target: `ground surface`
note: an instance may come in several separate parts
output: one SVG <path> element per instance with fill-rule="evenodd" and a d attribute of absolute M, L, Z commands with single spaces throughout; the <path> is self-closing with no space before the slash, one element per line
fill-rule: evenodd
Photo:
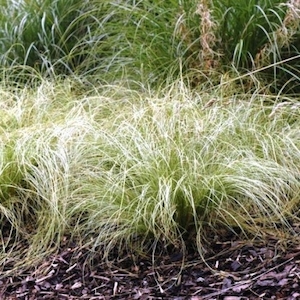
<path fill-rule="evenodd" d="M 93 267 L 87 266 L 86 261 L 87 253 L 75 245 L 63 247 L 58 254 L 50 256 L 37 266 L 25 271 L 17 276 L 7 276 L 1 275 L 0 284 L 0 299 L 108 299 L 171 299 L 178 300 L 189 299 L 193 300 L 208 299 L 240 300 L 251 299 L 300 299 L 300 247 L 289 241 L 282 242 L 275 238 L 269 238 L 267 242 L 254 243 L 240 239 L 227 237 L 214 243 L 211 247 L 211 257 L 207 260 L 207 264 L 203 263 L 195 253 L 188 253 L 184 264 L 182 262 L 182 254 L 174 252 L 156 257 L 154 267 L 151 256 L 138 259 L 133 255 L 129 254 L 114 260 L 108 265 L 94 259 Z"/>

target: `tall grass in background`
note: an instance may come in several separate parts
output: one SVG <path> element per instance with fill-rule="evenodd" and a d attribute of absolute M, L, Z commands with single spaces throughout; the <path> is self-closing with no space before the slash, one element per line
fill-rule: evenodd
<path fill-rule="evenodd" d="M 79 1 L 75 0 L 69 1 L 60 0 L 54 1 L 44 1 L 34 0 L 17 2 L 8 0 L 1 3 L 1 23 L 0 38 L 1 60 L 2 66 L 7 67 L 15 78 L 27 76 L 36 71 L 41 72 L 45 75 L 54 77 L 61 74 L 76 75 L 99 74 L 103 75 L 103 79 L 121 78 L 126 67 L 131 77 L 140 78 L 142 69 L 146 69 L 149 75 L 152 69 L 158 68 L 162 71 L 169 68 L 170 58 L 165 63 L 165 58 L 174 55 L 169 51 L 171 46 L 170 33 L 173 29 L 170 24 L 175 16 L 174 9 L 170 10 L 165 8 L 174 7 L 172 3 L 164 4 L 162 8 L 155 4 L 153 9 L 148 1 L 135 4 L 130 1 L 119 2 L 105 1 Z M 24 76 L 24 70 L 19 74 L 19 65 L 25 65 L 31 67 Z M 148 62 L 148 52 L 152 52 L 152 59 Z M 154 47 L 148 49 L 152 42 Z"/>
<path fill-rule="evenodd" d="M 1 60 L 2 66 L 8 67 L 22 65 L 27 65 L 47 76 L 53 76 L 61 74 L 71 74 L 79 68 L 87 56 L 91 48 L 87 46 L 93 46 L 93 41 L 98 37 L 94 36 L 87 40 L 89 32 L 94 30 L 98 20 L 93 18 L 92 11 L 88 1 L 76 1 L 78 0 L 64 1 L 59 0 L 53 1 L 47 1 L 31 0 L 29 1 L 1 1 L 1 23 L 0 38 Z M 18 73 L 16 70 L 16 77 Z"/>
<path fill-rule="evenodd" d="M 34 89 L 20 89 L 2 88 L 1 119 L 3 129 L 0 135 L 2 148 L 0 181 L 2 194 L 0 208 L 2 236 L 1 261 L 16 256 L 21 251 L 20 245 L 26 245 L 26 255 L 17 262 L 21 265 L 37 255 L 40 259 L 48 253 L 57 250 L 62 240 L 75 241 L 91 250 L 103 249 L 107 256 L 115 245 L 130 247 L 135 251 L 150 251 L 155 241 L 182 249 L 189 244 L 198 249 L 201 255 L 209 243 L 207 237 L 221 229 L 263 238 L 268 235 L 285 237 L 293 235 L 290 220 L 296 220 L 299 203 L 299 120 L 297 112 L 299 105 L 291 100 L 285 99 L 287 104 L 267 107 L 259 104 L 268 100 L 257 94 L 224 97 L 222 90 L 216 89 L 213 95 L 207 95 L 205 86 L 198 93 L 189 91 L 181 81 L 158 92 L 149 92 L 141 87 L 139 93 L 113 85 L 101 86 L 88 96 L 73 94 L 71 81 L 53 83 L 45 81 Z"/>
<path fill-rule="evenodd" d="M 66 0 L 46 1 L 35 0 L 16 2 L 7 0 L 2 2 L 1 11 L 0 49 L 2 66 L 16 66 L 12 74 L 15 78 L 24 76 L 24 71 L 19 72 L 18 65 L 27 65 L 33 69 L 27 69 L 25 77 L 36 71 L 55 77 L 61 74 L 88 76 L 110 82 L 123 79 L 146 82 L 158 86 L 164 82 L 174 80 L 183 74 L 194 86 L 215 76 L 217 82 L 223 72 L 238 73 L 262 69 L 261 81 L 267 85 L 272 85 L 274 91 L 293 91 L 297 85 L 298 77 L 298 58 L 282 64 L 283 61 L 299 54 L 299 6 L 296 1 L 212 1 L 199 0 L 139 1 L 90 1 Z"/>
<path fill-rule="evenodd" d="M 226 3 L 221 1 L 213 1 L 212 5 L 208 6 L 211 10 L 211 14 L 217 25 L 215 32 L 217 42 L 216 49 L 221 49 L 221 60 L 223 66 L 232 66 L 239 72 L 244 70 L 244 72 L 262 69 L 261 74 L 262 81 L 272 87 L 272 91 L 279 92 L 291 93 L 299 91 L 299 33 L 299 19 L 300 9 L 299 2 L 294 0 L 286 1 L 244 1 L 227 1 Z"/>
<path fill-rule="evenodd" d="M 279 0 L 275 1 L 267 1 L 263 0 L 257 1 L 248 1 L 240 0 L 238 1 L 213 1 L 206 7 L 211 10 L 211 16 L 216 22 L 217 27 L 215 31 L 217 44 L 215 50 L 221 51 L 222 57 L 224 64 L 230 66 L 231 62 L 237 68 L 244 68 L 250 71 L 254 66 L 254 59 L 258 52 L 269 42 L 275 42 L 270 35 L 278 29 L 281 25 L 287 8 L 283 6 L 283 1 Z"/>

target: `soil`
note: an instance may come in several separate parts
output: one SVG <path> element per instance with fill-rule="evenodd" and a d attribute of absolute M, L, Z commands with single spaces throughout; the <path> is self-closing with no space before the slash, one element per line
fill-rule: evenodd
<path fill-rule="evenodd" d="M 178 251 L 163 251 L 160 255 L 139 257 L 131 253 L 125 253 L 104 263 L 102 257 L 96 257 L 88 263 L 89 251 L 74 245 L 63 245 L 58 253 L 49 256 L 38 265 L 28 268 L 14 275 L 3 272 L 0 278 L 0 299 L 18 299 L 22 300 L 45 299 L 136 299 L 144 300 L 149 299 L 199 300 L 206 299 L 242 300 L 251 299 L 300 299 L 300 246 L 290 241 L 282 241 L 273 237 L 266 238 L 264 242 L 249 241 L 227 236 L 212 243 L 206 257 L 205 263 L 199 257 L 198 253 L 191 251 L 184 255 Z"/>

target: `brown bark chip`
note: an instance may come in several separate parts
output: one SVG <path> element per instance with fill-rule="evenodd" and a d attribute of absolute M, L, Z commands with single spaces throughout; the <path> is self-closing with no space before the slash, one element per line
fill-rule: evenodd
<path fill-rule="evenodd" d="M 153 257 L 138 258 L 128 253 L 121 259 L 111 259 L 109 265 L 95 258 L 93 264 L 87 264 L 88 251 L 77 247 L 62 247 L 58 254 L 50 256 L 37 266 L 21 271 L 15 276 L 7 276 L 3 273 L 0 278 L 0 299 L 14 300 L 55 299 L 121 299 L 147 300 L 152 299 L 196 300 L 213 299 L 235 300 L 258 299 L 300 299 L 300 283 L 299 248 L 291 247 L 286 251 L 278 249 L 278 241 L 271 240 L 267 243 L 259 243 L 255 245 L 247 241 L 235 240 L 231 241 L 217 242 L 211 247 L 211 252 L 205 263 L 199 259 L 199 255 L 191 251 L 184 258 L 181 254 L 179 259 L 174 259 L 175 254 L 165 252 L 155 258 L 155 263 L 153 267 Z M 117 258 L 121 254 L 116 254 Z"/>

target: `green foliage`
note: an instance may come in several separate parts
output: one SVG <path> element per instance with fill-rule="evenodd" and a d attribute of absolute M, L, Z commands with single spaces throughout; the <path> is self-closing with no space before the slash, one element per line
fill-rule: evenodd
<path fill-rule="evenodd" d="M 125 76 L 129 79 L 159 84 L 165 81 L 172 75 L 175 79 L 183 68 L 187 68 L 186 60 L 190 56 L 189 49 L 190 37 L 185 36 L 185 20 L 194 13 L 196 1 L 185 1 L 182 6 L 178 1 L 147 1 L 134 2 L 130 1 L 115 2 L 95 0 L 91 1 L 63 0 L 49 1 L 29 0 L 17 4 L 12 1 L 4 1 L 1 10 L 1 16 L 0 45 L 2 66 L 11 66 L 26 65 L 47 75 L 71 74 L 84 75 L 97 75 L 103 80 L 111 81 Z"/>
<path fill-rule="evenodd" d="M 178 1 L 162 1 L 160 0 L 152 1 L 147 0 L 138 2 L 126 1 L 117 4 L 110 1 L 102 1 L 98 4 L 103 14 L 100 20 L 101 27 L 100 32 L 105 33 L 105 42 L 97 45 L 93 50 L 95 54 L 90 57 L 100 61 L 96 67 L 101 77 L 110 79 L 126 77 L 128 79 L 136 80 L 158 85 L 172 75 L 176 78 L 180 72 L 182 57 L 182 50 L 179 46 L 179 41 L 175 39 L 174 34 L 175 27 L 182 10 Z"/>
<path fill-rule="evenodd" d="M 237 68 L 241 67 L 249 70 L 252 68 L 255 57 L 260 51 L 266 43 L 270 42 L 270 35 L 279 28 L 283 20 L 285 12 L 279 5 L 283 2 L 281 0 L 273 1 L 266 0 L 258 1 L 251 0 L 249 1 L 245 0 L 233 1 L 213 1 L 212 14 L 218 23 L 218 44 L 224 57 L 224 65 L 230 65 L 231 61 Z"/>
<path fill-rule="evenodd" d="M 69 74 L 73 72 L 83 63 L 84 59 L 87 55 L 87 45 L 84 41 L 88 32 L 94 24 L 91 22 L 92 16 L 86 13 L 89 6 L 88 1 L 80 1 L 76 0 L 66 1 L 62 0 L 48 1 L 31 0 L 22 2 L 8 1 L 2 1 L 4 5 L 1 8 L 1 14 L 0 47 L 2 55 L 1 60 L 3 66 L 22 65 L 26 65 L 32 67 L 46 75 L 65 73 Z"/>
<path fill-rule="evenodd" d="M 257 70 L 262 67 L 268 67 L 263 73 L 268 85 L 272 84 L 277 92 L 289 79 L 292 83 L 283 89 L 287 91 L 298 78 L 298 59 L 285 64 L 282 60 L 298 54 L 299 38 L 297 33 L 299 28 L 296 6 L 288 6 L 280 1 L 206 1 L 186 0 L 182 1 L 172 0 L 167 1 L 155 0 L 114 2 L 105 0 L 80 1 L 76 0 L 68 1 L 63 0 L 47 1 L 31 0 L 18 3 L 6 0 L 1 7 L 0 58 L 3 66 L 9 67 L 14 66 L 10 71 L 14 77 L 35 77 L 34 71 L 40 72 L 44 75 L 75 74 L 108 82 L 124 79 L 141 82 L 157 86 L 182 76 L 195 85 L 208 80 L 219 79 L 219 74 L 225 71 Z M 18 65 L 28 65 L 27 72 L 19 72 Z"/>
<path fill-rule="evenodd" d="M 221 66 L 229 71 L 232 67 L 239 72 L 248 72 L 252 70 L 256 71 L 262 68 L 257 79 L 262 80 L 263 84 L 270 86 L 272 91 L 278 93 L 282 92 L 291 94 L 299 91 L 299 39 L 299 5 L 297 2 L 269 1 L 241 1 L 214 1 L 210 8 L 217 25 L 215 33 L 217 41 L 214 50 L 220 52 L 221 58 Z"/>
<path fill-rule="evenodd" d="M 101 78 L 113 79 L 125 77 L 131 79 L 159 85 L 168 80 L 172 81 L 182 75 L 195 85 L 210 80 L 219 79 L 219 73 L 232 70 L 240 72 L 263 69 L 257 78 L 267 85 L 272 85 L 277 91 L 285 84 L 286 80 L 291 79 L 291 87 L 298 78 L 297 68 L 298 60 L 292 60 L 287 64 L 282 61 L 298 54 L 297 39 L 297 32 L 299 28 L 297 7 L 289 6 L 281 1 L 205 1 L 155 1 L 133 2 L 127 1 L 117 5 L 105 1 L 101 3 L 101 10 L 105 17 L 101 18 L 101 27 L 106 34 L 104 43 L 100 43 L 94 48 L 95 54 L 91 58 L 100 57 L 96 70 L 101 71 Z"/>
<path fill-rule="evenodd" d="M 16 160 L 15 151 L 15 147 L 9 141 L 5 141 L 2 136 L 1 146 L 1 150 L 0 173 L 0 203 L 4 205 L 9 202 L 9 198 L 14 196 L 17 188 L 20 184 L 22 179 L 22 173 L 20 169 L 20 166 Z"/>

